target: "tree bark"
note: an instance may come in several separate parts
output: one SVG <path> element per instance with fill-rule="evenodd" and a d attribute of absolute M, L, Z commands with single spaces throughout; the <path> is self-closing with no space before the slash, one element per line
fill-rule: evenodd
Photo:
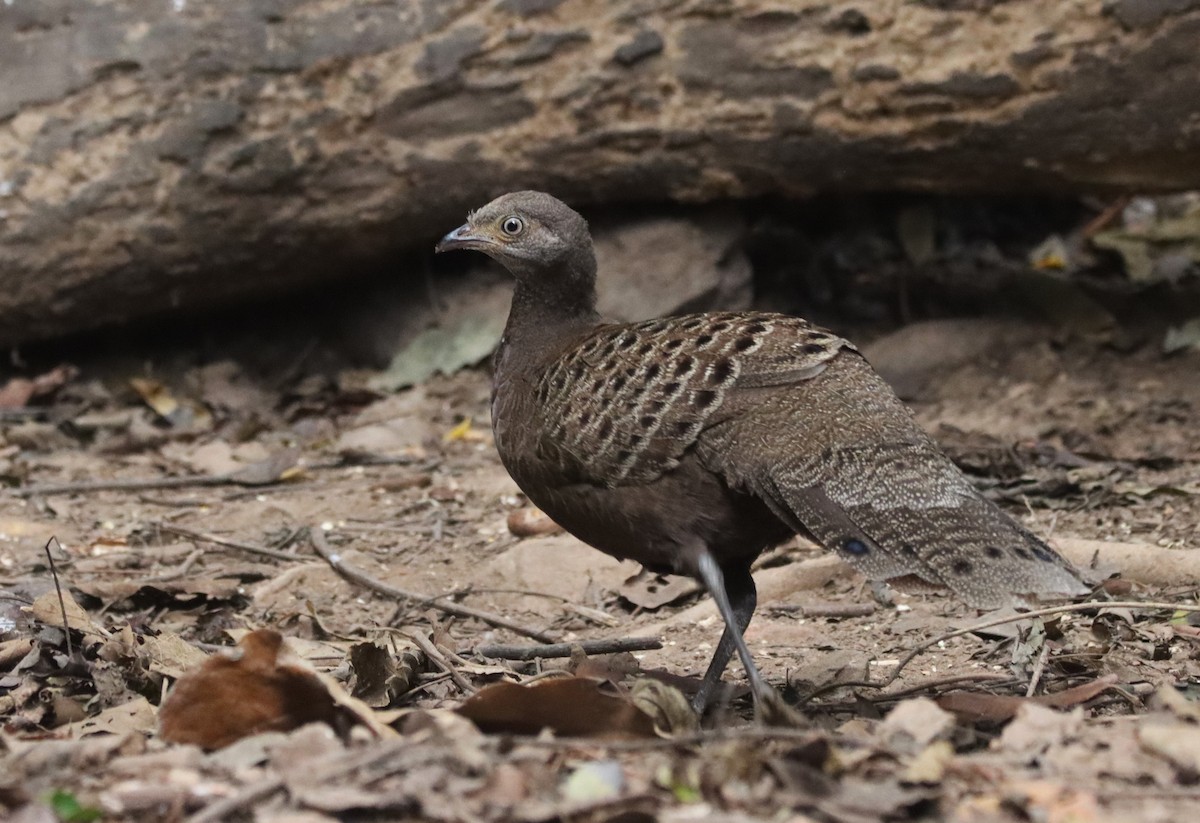
<path fill-rule="evenodd" d="M 0 8 L 0 342 L 9 345 L 181 307 L 193 307 L 324 279 L 386 264 L 401 249 L 426 246 L 471 208 L 506 189 L 543 187 L 578 205 L 652 199 L 699 201 L 773 194 L 800 198 L 822 191 L 1047 192 L 1163 190 L 1200 187 L 1200 0 L 902 0 L 771 3 L 760 0 L 638 0 L 624 4 L 578 0 L 241 0 L 235 3 L 127 0 L 13 0 Z"/>

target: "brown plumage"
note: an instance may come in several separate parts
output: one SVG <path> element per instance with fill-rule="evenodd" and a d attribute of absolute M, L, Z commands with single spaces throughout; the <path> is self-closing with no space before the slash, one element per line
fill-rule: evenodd
<path fill-rule="evenodd" d="M 437 249 L 479 249 L 505 265 L 517 280 L 510 317 L 497 354 L 491 409 L 495 441 L 503 463 L 526 495 L 566 529 L 605 553 L 699 579 L 714 597 L 727 626 L 695 703 L 701 710 L 736 649 L 758 697 L 767 690 L 741 637 L 756 605 L 750 565 L 761 552 L 798 532 L 809 535 L 874 580 L 909 580 L 949 589 L 973 606 L 995 608 L 1027 595 L 1073 596 L 1086 590 L 1068 564 L 1038 538 L 977 493 L 850 343 L 799 318 L 759 312 L 719 312 L 671 317 L 630 324 L 604 324 L 595 311 L 595 262 L 588 227 L 579 215 L 550 195 L 519 191 L 490 202 L 442 240 Z"/>

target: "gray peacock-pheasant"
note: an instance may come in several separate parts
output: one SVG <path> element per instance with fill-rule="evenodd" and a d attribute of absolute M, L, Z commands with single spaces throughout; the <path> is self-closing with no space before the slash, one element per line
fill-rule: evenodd
<path fill-rule="evenodd" d="M 770 693 L 742 637 L 757 603 L 750 565 L 760 553 L 798 533 L 808 535 L 874 580 L 907 582 L 949 589 L 972 606 L 990 608 L 1037 596 L 1065 597 L 1087 591 L 1076 574 L 1055 551 L 977 492 L 918 425 L 910 412 L 849 342 L 796 317 L 759 312 L 719 312 L 669 317 L 631 324 L 606 324 L 595 311 L 596 264 L 587 224 L 579 214 L 548 194 L 528 191 L 505 194 L 470 215 L 467 223 L 442 238 L 437 251 L 473 248 L 501 262 L 517 280 L 511 310 L 495 361 L 491 414 L 496 446 L 504 465 L 527 496 L 568 531 L 601 551 L 661 571 L 695 576 L 715 599 L 726 627 L 693 704 L 702 712 L 735 650 L 759 702 Z"/>

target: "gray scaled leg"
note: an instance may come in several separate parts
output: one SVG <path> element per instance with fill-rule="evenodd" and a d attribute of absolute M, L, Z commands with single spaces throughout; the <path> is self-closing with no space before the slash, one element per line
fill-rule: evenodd
<path fill-rule="evenodd" d="M 736 650 L 748 676 L 756 704 L 762 694 L 769 692 L 769 688 L 758 671 L 743 638 L 756 606 L 756 590 L 749 563 L 734 565 L 722 570 L 710 553 L 706 549 L 699 558 L 698 571 L 702 582 L 714 599 L 725 625 L 720 641 L 705 674 L 699 691 L 691 703 L 698 714 L 702 714 L 718 685 L 732 655 Z"/>

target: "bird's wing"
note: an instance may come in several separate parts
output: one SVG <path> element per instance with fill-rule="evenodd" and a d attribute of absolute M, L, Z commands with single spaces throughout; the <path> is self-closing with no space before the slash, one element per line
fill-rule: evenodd
<path fill-rule="evenodd" d="M 919 426 L 909 411 L 859 354 L 843 346 L 815 375 L 804 360 L 789 371 L 783 355 L 759 357 L 742 369 L 754 379 L 739 380 L 727 394 L 719 417 L 700 435 L 699 452 L 706 465 L 722 474 L 732 486 L 760 496 L 783 521 L 810 534 L 874 580 L 915 576 L 928 583 L 949 588 L 973 606 L 994 607 L 1011 603 L 1014 595 L 1072 595 L 1086 590 L 1067 563 L 1035 536 L 981 495 Z M 763 344 L 764 356 L 796 348 L 796 341 L 767 339 Z"/>
<path fill-rule="evenodd" d="M 647 483 L 673 468 L 688 450 L 695 447 L 702 432 L 721 418 L 730 390 L 739 385 L 765 387 L 802 380 L 820 372 L 824 363 L 834 357 L 845 342 L 796 318 L 773 314 L 729 312 L 678 316 L 630 324 L 601 326 L 576 347 L 559 358 L 543 373 L 538 385 L 538 403 L 543 422 L 538 447 L 540 460 L 557 468 L 563 476 L 607 486 Z M 793 347 L 764 345 L 771 338 L 794 341 Z"/>

